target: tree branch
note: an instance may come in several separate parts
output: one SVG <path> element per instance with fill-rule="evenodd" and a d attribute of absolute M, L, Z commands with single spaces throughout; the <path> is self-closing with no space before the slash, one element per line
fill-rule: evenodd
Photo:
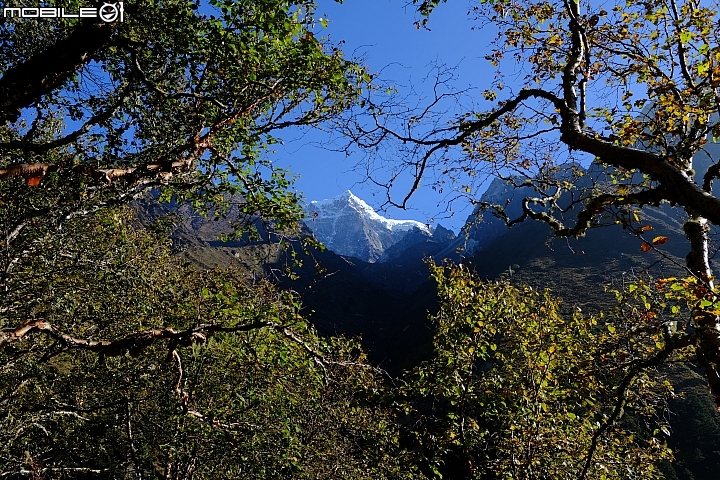
<path fill-rule="evenodd" d="M 118 99 L 112 104 L 105 109 L 98 112 L 91 117 L 78 129 L 62 137 L 43 143 L 30 142 L 23 140 L 15 140 L 8 142 L 0 143 L 0 149 L 5 149 L 9 150 L 14 149 L 22 150 L 28 152 L 42 153 L 71 143 L 77 140 L 83 135 L 89 131 L 92 126 L 109 119 L 121 106 L 123 98 L 125 93 L 120 88 L 117 93 Z"/>
<path fill-rule="evenodd" d="M 400 204 L 390 201 L 391 205 L 404 209 L 412 195 L 416 192 L 427 167 L 427 163 L 432 155 L 439 150 L 453 146 L 460 145 L 474 134 L 491 125 L 504 115 L 512 111 L 529 98 L 540 98 L 548 101 L 558 110 L 568 112 L 566 104 L 553 93 L 540 89 L 523 89 L 516 97 L 503 103 L 501 107 L 487 114 L 480 120 L 462 122 L 458 127 L 460 133 L 455 137 L 437 140 L 417 139 L 411 136 L 401 135 L 394 131 L 381 125 L 377 126 L 382 130 L 384 135 L 388 135 L 404 142 L 408 142 L 431 147 L 423 156 L 418 163 L 416 170 L 415 179 L 411 188 Z"/>
<path fill-rule="evenodd" d="M 672 163 L 670 158 L 642 150 L 614 145 L 591 137 L 572 127 L 568 123 L 563 125 L 561 140 L 569 146 L 582 151 L 593 154 L 603 162 L 613 166 L 630 170 L 637 169 L 646 173 L 669 191 L 671 191 L 675 201 L 684 206 L 692 206 L 695 211 L 715 224 L 720 226 L 720 200 L 693 182 L 688 172 L 682 170 Z"/>
<path fill-rule="evenodd" d="M 592 464 L 592 460 L 600 438 L 618 419 L 621 415 L 623 411 L 626 399 L 625 394 L 636 376 L 644 370 L 648 368 L 662 364 L 675 350 L 689 345 L 692 336 L 688 335 L 674 336 L 666 335 L 666 341 L 664 347 L 656 354 L 651 357 L 637 361 L 629 370 L 617 388 L 617 398 L 611 414 L 593 434 L 590 447 L 578 480 L 583 480 L 585 479 Z"/>
<path fill-rule="evenodd" d="M 164 182 L 168 182 L 175 172 L 185 172 L 192 169 L 197 154 L 193 153 L 181 160 L 147 163 L 136 167 L 122 168 L 98 168 L 85 164 L 77 165 L 68 171 L 72 173 L 77 172 L 88 176 L 98 181 L 103 181 L 110 183 L 115 180 L 123 179 L 131 183 L 148 178 L 158 178 Z M 20 164 L 12 165 L 0 170 L 0 180 L 21 176 L 25 176 L 27 186 L 37 186 L 48 172 L 62 172 L 60 165 L 39 163 L 37 164 Z"/>
<path fill-rule="evenodd" d="M 585 44 L 583 40 L 584 31 L 579 21 L 579 1 L 573 0 L 564 0 L 565 8 L 570 18 L 570 26 L 572 42 L 571 49 L 566 66 L 563 71 L 563 89 L 565 104 L 572 110 L 577 111 L 577 96 L 575 90 L 575 85 L 577 82 L 577 74 L 581 64 L 585 58 Z M 584 83 L 581 92 L 582 96 L 581 100 L 584 105 Z M 582 118 L 580 118 L 580 125 L 582 128 Z M 581 117 L 585 115 L 581 112 Z"/>
<path fill-rule="evenodd" d="M 703 188 L 707 193 L 712 193 L 712 183 L 716 178 L 720 177 L 720 163 L 717 163 L 710 166 L 703 177 Z"/>
<path fill-rule="evenodd" d="M 559 187 L 554 195 L 543 197 L 527 197 L 522 200 L 523 213 L 519 218 L 509 219 L 502 206 L 483 202 L 478 202 L 482 209 L 490 209 L 510 227 L 523 222 L 528 218 L 546 223 L 553 229 L 553 233 L 559 237 L 578 237 L 583 235 L 591 226 L 592 219 L 606 207 L 611 206 L 634 205 L 642 206 L 647 205 L 658 206 L 662 200 L 673 201 L 672 193 L 661 187 L 625 195 L 603 194 L 592 197 L 585 205 L 582 211 L 578 213 L 576 224 L 570 228 L 548 212 L 537 212 L 531 209 L 530 204 L 538 204 L 544 206 L 558 201 L 562 193 Z"/>
<path fill-rule="evenodd" d="M 57 89 L 83 65 L 89 61 L 96 53 L 109 44 L 112 35 L 116 29 L 116 23 L 100 22 L 96 19 L 87 19 L 78 23 L 71 34 L 24 62 L 9 69 L 0 79 L 0 123 L 16 121 L 20 114 L 21 109 L 30 106 L 42 96 Z"/>
<path fill-rule="evenodd" d="M 203 324 L 183 330 L 177 330 L 170 328 L 156 329 L 133 333 L 121 338 L 109 341 L 105 340 L 96 341 L 75 337 L 64 332 L 45 320 L 39 319 L 33 319 L 25 322 L 17 328 L 3 329 L 0 333 L 0 347 L 23 339 L 33 333 L 39 333 L 55 339 L 61 346 L 61 350 L 77 349 L 93 351 L 105 356 L 119 356 L 128 352 L 133 356 L 137 356 L 145 349 L 158 340 L 169 340 L 175 345 L 189 345 L 193 343 L 204 343 L 206 336 L 222 332 L 234 333 L 268 327 L 272 327 L 281 330 L 285 328 L 273 322 L 261 321 L 231 327 L 215 324 Z"/>

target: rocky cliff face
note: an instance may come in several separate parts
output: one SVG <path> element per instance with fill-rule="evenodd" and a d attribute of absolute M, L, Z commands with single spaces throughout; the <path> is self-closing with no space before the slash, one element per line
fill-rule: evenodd
<path fill-rule="evenodd" d="M 418 221 L 388 219 L 378 214 L 367 203 L 348 191 L 331 199 L 311 202 L 305 209 L 308 217 L 305 223 L 318 239 L 325 244 L 328 249 L 340 255 L 351 256 L 370 263 L 379 261 L 385 251 L 402 240 L 409 234 L 415 234 L 430 238 L 432 234 L 428 226 Z"/>

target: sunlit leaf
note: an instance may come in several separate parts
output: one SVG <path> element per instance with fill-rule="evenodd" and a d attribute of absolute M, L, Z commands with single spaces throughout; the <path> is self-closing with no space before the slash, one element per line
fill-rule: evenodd
<path fill-rule="evenodd" d="M 652 239 L 652 244 L 657 245 L 662 245 L 666 243 L 670 240 L 669 237 L 665 236 L 657 236 Z"/>

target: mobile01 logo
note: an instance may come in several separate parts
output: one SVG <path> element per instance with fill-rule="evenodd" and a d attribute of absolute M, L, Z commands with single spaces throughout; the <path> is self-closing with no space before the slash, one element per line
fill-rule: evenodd
<path fill-rule="evenodd" d="M 104 3 L 100 8 L 92 7 L 85 7 L 81 8 L 76 12 L 67 12 L 65 8 L 39 7 L 13 7 L 3 8 L 3 16 L 6 18 L 22 18 L 26 19 L 37 18 L 98 18 L 107 23 L 120 22 L 124 22 L 124 10 L 123 1 L 113 3 Z"/>

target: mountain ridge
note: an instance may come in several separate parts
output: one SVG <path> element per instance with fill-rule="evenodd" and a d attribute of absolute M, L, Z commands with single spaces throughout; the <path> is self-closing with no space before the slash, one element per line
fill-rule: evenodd
<path fill-rule="evenodd" d="M 369 263 L 373 263 L 387 261 L 389 257 L 384 253 L 410 235 L 418 240 L 410 243 L 420 243 L 424 238 L 433 239 L 433 228 L 416 220 L 399 220 L 387 218 L 379 214 L 365 202 L 349 190 L 333 198 L 311 202 L 305 206 L 306 219 L 305 224 L 326 247 L 337 254 L 353 257 Z"/>

